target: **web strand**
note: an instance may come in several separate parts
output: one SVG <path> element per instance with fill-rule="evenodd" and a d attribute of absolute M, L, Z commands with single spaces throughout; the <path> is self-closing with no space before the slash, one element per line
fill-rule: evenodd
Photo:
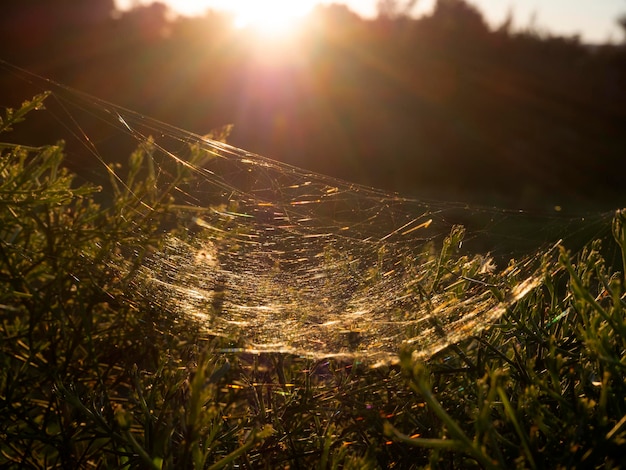
<path fill-rule="evenodd" d="M 401 349 L 410 349 L 415 357 L 427 358 L 443 349 L 480 333 L 536 287 L 545 273 L 545 259 L 554 254 L 562 234 L 574 235 L 583 227 L 609 226 L 610 213 L 570 219 L 447 202 L 422 201 L 316 174 L 185 131 L 49 81 L 38 84 L 52 89 L 55 100 L 61 105 L 57 120 L 74 126 L 73 135 L 121 189 L 135 198 L 148 218 L 156 202 L 168 201 L 170 225 L 159 228 L 165 240 L 161 247 L 145 258 L 122 244 L 108 263 L 121 276 L 130 278 L 128 296 L 145 298 L 160 310 L 189 323 L 190 327 L 231 340 L 239 350 L 253 353 L 278 352 L 310 357 L 358 357 L 371 363 L 395 361 Z M 142 148 L 143 167 L 139 173 L 150 181 L 150 196 L 133 190 L 123 173 L 98 147 L 103 142 L 91 136 L 103 125 L 109 126 L 116 149 L 129 147 L 122 139 Z M 516 246 L 523 239 L 532 246 L 519 256 Z M 558 227 L 556 238 L 548 228 Z M 591 235 L 579 232 L 586 242 Z"/>

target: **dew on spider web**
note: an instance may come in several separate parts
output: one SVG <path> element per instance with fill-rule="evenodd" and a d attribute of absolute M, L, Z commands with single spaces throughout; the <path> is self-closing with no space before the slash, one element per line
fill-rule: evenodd
<path fill-rule="evenodd" d="M 179 133 L 166 137 L 187 140 L 193 149 L 175 154 L 183 162 L 202 160 L 202 166 L 195 167 L 192 178 L 178 186 L 177 216 L 185 230 L 167 237 L 163 249 L 145 260 L 133 281 L 137 291 L 158 300 L 160 305 L 210 334 L 236 340 L 245 352 L 280 352 L 312 357 L 357 357 L 374 362 L 395 360 L 401 348 L 409 348 L 424 358 L 489 326 L 506 310 L 506 304 L 523 296 L 515 293 L 519 285 L 534 286 L 539 279 L 536 262 L 523 269 L 499 271 L 490 255 L 461 252 L 462 230 L 453 223 L 457 205 L 424 203 L 307 172 L 226 146 Z M 162 176 L 173 173 L 165 168 L 181 163 L 167 158 L 158 162 Z M 492 288 L 502 289 L 505 301 L 493 294 Z M 444 259 L 441 249 L 445 245 L 448 252 Z"/>
<path fill-rule="evenodd" d="M 280 352 L 310 357 L 357 357 L 370 363 L 395 361 L 401 349 L 410 349 L 415 357 L 426 358 L 448 346 L 473 336 L 496 322 L 510 306 L 532 292 L 542 278 L 541 259 L 553 252 L 557 238 L 540 237 L 547 220 L 569 233 L 563 219 L 539 217 L 541 224 L 532 225 L 528 213 L 442 202 L 426 202 L 316 174 L 169 126 L 58 85 L 53 96 L 78 129 L 77 134 L 97 161 L 104 163 L 108 159 L 95 139 L 90 139 L 90 122 L 111 127 L 116 138 L 128 138 L 134 146 L 144 146 L 144 168 L 141 174 L 149 179 L 151 192 L 137 193 L 149 215 L 153 202 L 167 200 L 169 222 L 159 229 L 165 234 L 161 247 L 144 257 L 122 245 L 108 263 L 122 275 L 132 272 L 128 295 L 142 298 L 206 334 L 232 339 L 243 352 Z M 513 244 L 530 232 L 539 236 L 533 249 L 520 256 Z M 108 164 L 103 172 L 112 173 L 120 184 L 125 178 L 123 172 Z M 527 231 L 506 235 L 507 224 Z M 507 260 L 514 253 L 516 261 Z"/>

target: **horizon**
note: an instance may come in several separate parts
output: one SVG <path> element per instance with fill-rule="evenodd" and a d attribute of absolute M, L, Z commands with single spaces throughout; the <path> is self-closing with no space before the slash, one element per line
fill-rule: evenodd
<path fill-rule="evenodd" d="M 513 20 L 513 27 L 519 30 L 530 28 L 555 35 L 569 37 L 579 35 L 582 42 L 590 44 L 613 43 L 623 41 L 624 35 L 617 23 L 619 17 L 626 14 L 626 2 L 619 0 L 604 0 L 592 3 L 585 0 L 512 0 L 505 2 L 498 0 L 470 0 L 469 3 L 477 7 L 491 28 L 502 24 L 510 14 Z M 241 15 L 245 7 L 239 2 L 220 0 L 162 0 L 174 13 L 186 16 L 198 16 L 210 9 L 225 11 L 238 11 Z M 325 0 L 306 0 L 306 7 L 300 9 L 305 15 L 307 9 L 312 9 L 317 5 L 335 3 L 343 4 L 356 13 L 365 18 L 373 18 L 376 14 L 376 0 L 345 0 L 336 2 Z M 415 16 L 422 16 L 431 12 L 436 0 L 420 0 L 413 10 Z M 114 0 L 117 9 L 127 10 L 134 4 L 151 4 L 154 0 Z"/>

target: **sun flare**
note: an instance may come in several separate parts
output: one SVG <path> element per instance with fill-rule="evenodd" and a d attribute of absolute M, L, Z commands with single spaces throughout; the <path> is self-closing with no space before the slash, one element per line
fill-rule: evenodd
<path fill-rule="evenodd" d="M 257 0 L 245 1 L 231 2 L 227 8 L 234 14 L 234 23 L 237 28 L 251 28 L 261 33 L 273 35 L 281 35 L 291 31 L 296 27 L 298 20 L 308 13 L 311 8 L 311 4 L 306 2 L 301 2 L 278 0 L 259 2 Z"/>
<path fill-rule="evenodd" d="M 233 18 L 233 25 L 239 29 L 252 29 L 265 35 L 274 36 L 282 36 L 297 29 L 300 19 L 309 13 L 321 1 L 317 0 L 269 0 L 263 1 L 253 0 L 161 0 L 166 5 L 174 15 L 193 16 L 202 15 L 210 9 L 230 13 Z M 114 0 L 118 9 L 127 10 L 137 5 L 147 5 L 153 0 Z"/>
<path fill-rule="evenodd" d="M 299 19 L 306 15 L 319 2 L 315 0 L 268 0 L 264 1 L 254 0 L 165 0 L 173 11 L 187 15 L 200 14 L 208 9 L 214 9 L 228 12 L 233 15 L 234 26 L 240 29 L 251 28 L 264 34 L 279 35 L 295 29 Z"/>

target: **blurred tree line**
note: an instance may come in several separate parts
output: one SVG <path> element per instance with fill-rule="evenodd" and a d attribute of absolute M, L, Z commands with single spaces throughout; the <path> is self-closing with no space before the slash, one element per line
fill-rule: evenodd
<path fill-rule="evenodd" d="M 116 11 L 113 0 L 21 0 L 0 6 L 0 58 L 76 88 L 200 134 L 227 123 L 236 124 L 230 143 L 257 153 L 323 173 L 416 196 L 508 205 L 528 208 L 561 205 L 569 209 L 588 205 L 609 208 L 626 205 L 626 45 L 585 46 L 577 37 L 560 37 L 531 29 L 514 29 L 512 17 L 496 28 L 489 28 L 480 11 L 464 0 L 438 0 L 432 13 L 416 19 L 409 15 L 415 1 L 379 1 L 379 17 L 365 20 L 341 5 L 318 6 L 293 36 L 273 42 L 256 37 L 252 30 L 237 30 L 227 13 L 209 12 L 201 18 L 172 17 L 163 3 L 137 7 L 127 12 Z M 1 72 L 0 105 L 14 105 L 25 98 L 26 85 Z M 49 137 L 41 128 L 37 138 Z"/>

